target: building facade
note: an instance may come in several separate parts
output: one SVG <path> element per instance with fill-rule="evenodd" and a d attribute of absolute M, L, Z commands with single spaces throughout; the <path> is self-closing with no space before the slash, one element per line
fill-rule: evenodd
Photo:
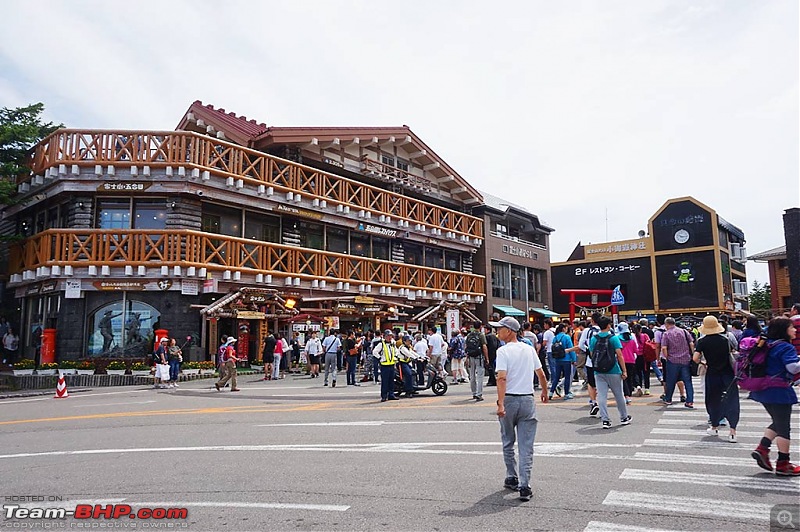
<path fill-rule="evenodd" d="M 669 199 L 648 221 L 648 232 L 641 231 L 639 237 L 623 241 L 578 245 L 566 262 L 552 264 L 554 310 L 564 315 L 570 314 L 570 299 L 561 289 L 609 290 L 619 286 L 626 302 L 619 307 L 620 315 L 630 317 L 660 314 L 687 314 L 747 310 L 746 254 L 744 233 L 740 229 L 721 218 L 714 210 L 691 197 Z M 576 314 L 588 314 L 601 298 L 595 297 L 574 309 Z"/>
<path fill-rule="evenodd" d="M 194 340 L 196 358 L 212 356 L 222 334 L 239 336 L 239 348 L 254 357 L 267 330 L 289 334 L 318 329 L 321 322 L 335 328 L 420 327 L 413 319 L 427 310 L 428 323 L 442 323 L 447 308 L 470 314 L 485 298 L 484 277 L 473 272 L 473 259 L 484 238 L 483 220 L 470 212 L 482 203 L 481 195 L 406 126 L 382 128 L 290 128 L 270 127 L 197 101 L 188 108 L 175 132 L 59 130 L 32 149 L 30 176 L 19 182 L 19 204 L 6 208 L 0 230 L 23 237 L 8 252 L 9 288 L 18 302 L 23 356 L 39 356 L 43 332 L 55 333 L 55 351 L 61 360 L 95 356 L 144 356 L 159 333 Z"/>
<path fill-rule="evenodd" d="M 514 316 L 521 320 L 537 321 L 556 315 L 551 309 L 549 237 L 553 230 L 524 208 L 485 192 L 481 192 L 485 204 L 476 210 L 476 214 L 482 217 L 486 231 L 484 244 L 478 252 L 474 270 L 487 279 L 486 299 L 479 307 L 480 316 L 484 319 L 498 319 L 505 316 Z"/>
<path fill-rule="evenodd" d="M 768 265 L 768 270 L 771 299 L 771 308 L 779 313 L 789 309 L 793 303 L 790 287 L 790 279 L 787 258 L 786 245 L 749 256 L 748 259 L 755 262 L 766 262 Z"/>

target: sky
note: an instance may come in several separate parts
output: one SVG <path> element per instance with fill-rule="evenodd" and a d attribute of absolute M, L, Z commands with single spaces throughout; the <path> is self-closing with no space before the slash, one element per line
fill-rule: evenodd
<path fill-rule="evenodd" d="M 472 185 L 527 208 L 552 227 L 551 261 L 565 261 L 576 244 L 633 238 L 668 198 L 692 195 L 745 232 L 749 255 L 784 245 L 782 211 L 800 206 L 799 9 L 797 0 L 701 0 L 509 1 L 492 3 L 472 0 L 340 1 L 102 1 L 4 0 L 0 5 L 0 107 L 14 107 L 40 101 L 46 105 L 46 118 L 76 128 L 173 130 L 191 103 L 197 99 L 274 126 L 408 126 Z M 768 282 L 767 266 L 747 262 L 749 281 Z"/>

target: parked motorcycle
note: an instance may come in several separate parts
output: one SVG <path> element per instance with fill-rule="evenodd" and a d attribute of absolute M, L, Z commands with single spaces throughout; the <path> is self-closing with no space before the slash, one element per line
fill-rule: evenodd
<path fill-rule="evenodd" d="M 418 385 L 416 369 L 412 367 L 412 381 L 414 384 L 413 394 L 430 389 L 437 396 L 441 396 L 446 394 L 448 387 L 447 383 L 430 363 L 429 365 L 427 358 L 425 360 L 424 372 L 426 375 L 425 385 Z M 396 366 L 394 387 L 396 396 L 402 394 L 405 390 L 400 363 Z"/>

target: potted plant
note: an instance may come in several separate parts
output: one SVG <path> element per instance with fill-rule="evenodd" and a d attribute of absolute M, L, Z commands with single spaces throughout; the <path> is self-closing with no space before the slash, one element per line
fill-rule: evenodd
<path fill-rule="evenodd" d="M 93 375 L 95 371 L 95 363 L 91 360 L 81 360 L 77 365 L 76 370 L 79 375 Z"/>
<path fill-rule="evenodd" d="M 106 373 L 109 375 L 124 375 L 126 370 L 126 365 L 124 361 L 118 360 L 112 360 L 106 367 Z"/>
<path fill-rule="evenodd" d="M 58 363 L 44 363 L 39 365 L 37 372 L 38 375 L 55 375 L 58 370 Z"/>
<path fill-rule="evenodd" d="M 31 359 L 21 359 L 21 360 L 13 364 L 13 371 L 14 375 L 31 375 L 35 367 L 35 361 Z"/>
<path fill-rule="evenodd" d="M 151 366 L 143 363 L 134 363 L 131 368 L 132 375 L 137 376 L 151 376 Z"/>
<path fill-rule="evenodd" d="M 215 374 L 216 369 L 215 365 L 213 361 L 203 361 L 198 363 L 200 370 L 200 374 Z"/>
<path fill-rule="evenodd" d="M 184 375 L 196 375 L 200 373 L 200 363 L 192 361 L 193 362 L 187 362 L 183 364 L 181 371 Z"/>
<path fill-rule="evenodd" d="M 263 371 L 264 367 L 264 364 L 263 359 L 255 359 L 257 360 L 253 360 L 250 364 L 250 368 L 256 371 Z"/>
<path fill-rule="evenodd" d="M 61 375 L 69 375 L 77 373 L 78 362 L 73 360 L 63 360 L 58 363 L 58 370 Z"/>

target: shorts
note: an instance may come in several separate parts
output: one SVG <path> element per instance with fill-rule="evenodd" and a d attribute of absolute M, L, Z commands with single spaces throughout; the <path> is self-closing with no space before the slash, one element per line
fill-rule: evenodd
<path fill-rule="evenodd" d="M 264 355 L 264 356 L 263 360 L 265 364 L 273 364 L 274 362 L 274 353 L 272 354 Z"/>
<path fill-rule="evenodd" d="M 309 364 L 314 365 L 319 365 L 320 363 L 320 356 L 318 355 L 308 355 L 309 360 Z"/>
<path fill-rule="evenodd" d="M 588 385 L 594 387 L 592 388 L 596 388 L 596 382 L 594 368 L 589 366 L 585 366 L 585 368 L 587 380 Z"/>

